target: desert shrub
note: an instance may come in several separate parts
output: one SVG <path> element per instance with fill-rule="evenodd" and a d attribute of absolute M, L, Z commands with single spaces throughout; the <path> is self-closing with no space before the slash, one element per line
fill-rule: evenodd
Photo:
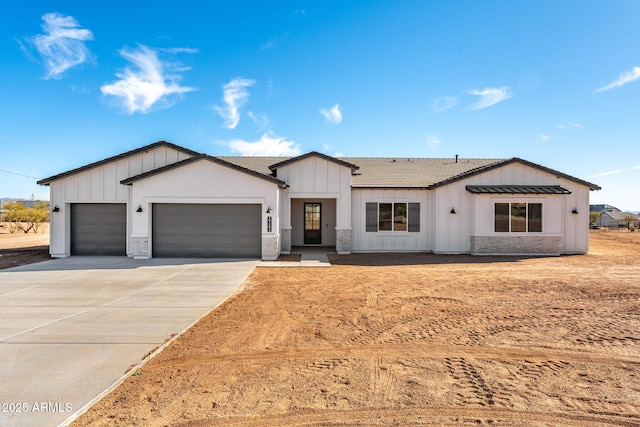
<path fill-rule="evenodd" d="M 42 201 L 36 204 L 31 207 L 27 207 L 20 202 L 14 201 L 6 204 L 4 208 L 6 212 L 5 217 L 5 221 L 8 222 L 8 229 L 10 233 L 14 233 L 21 229 L 25 234 L 32 230 L 37 233 L 41 225 L 49 221 L 50 217 L 47 203 Z"/>

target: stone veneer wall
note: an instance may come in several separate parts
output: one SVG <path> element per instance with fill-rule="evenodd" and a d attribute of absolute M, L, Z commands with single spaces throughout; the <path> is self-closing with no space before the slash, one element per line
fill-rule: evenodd
<path fill-rule="evenodd" d="M 531 254 L 559 255 L 562 249 L 562 235 L 503 235 L 479 236 L 471 235 L 471 253 L 476 255 L 489 254 L 504 254 L 508 255 Z"/>
<path fill-rule="evenodd" d="M 133 258 L 138 259 L 149 259 L 149 241 L 148 236 L 132 236 L 131 240 L 132 244 Z"/>
<path fill-rule="evenodd" d="M 262 260 L 276 260 L 279 254 L 278 245 L 278 235 L 262 235 Z"/>
<path fill-rule="evenodd" d="M 339 254 L 350 254 L 352 246 L 352 232 L 351 228 L 346 229 L 344 228 L 336 228 L 336 252 Z"/>
<path fill-rule="evenodd" d="M 291 253 L 291 227 L 285 228 L 283 227 L 281 230 L 281 249 L 282 253 L 287 254 Z"/>

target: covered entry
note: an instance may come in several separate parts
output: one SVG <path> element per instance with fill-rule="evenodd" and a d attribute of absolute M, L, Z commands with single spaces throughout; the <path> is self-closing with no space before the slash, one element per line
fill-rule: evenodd
<path fill-rule="evenodd" d="M 72 255 L 126 255 L 126 204 L 122 203 L 78 203 L 71 205 L 71 222 L 70 239 Z"/>
<path fill-rule="evenodd" d="M 327 198 L 307 199 L 295 199 L 291 199 L 292 231 L 292 236 L 291 240 L 292 246 L 314 245 L 329 246 L 335 247 L 336 243 L 336 200 Z"/>
<path fill-rule="evenodd" d="M 206 258 L 227 257 L 261 257 L 261 205 L 257 204 L 167 204 L 155 203 L 152 208 L 152 257 L 202 257 Z"/>

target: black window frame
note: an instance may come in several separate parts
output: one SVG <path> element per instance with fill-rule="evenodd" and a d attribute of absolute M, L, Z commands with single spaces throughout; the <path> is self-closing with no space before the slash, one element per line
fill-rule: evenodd
<path fill-rule="evenodd" d="M 379 232 L 393 234 L 397 233 L 400 234 L 420 232 L 420 203 L 410 202 L 402 202 L 384 201 L 382 202 L 367 202 L 365 219 L 366 225 L 366 232 Z M 404 222 L 400 222 L 398 228 L 396 228 L 396 218 L 403 216 L 405 218 Z M 381 212 L 390 217 L 381 222 Z M 389 222 L 389 227 L 380 227 L 381 223 Z M 383 204 L 383 210 L 380 209 Z M 404 214 L 401 213 L 404 209 Z"/>
<path fill-rule="evenodd" d="M 494 202 L 494 233 L 543 233 L 543 202 L 532 202 L 512 201 L 510 202 Z"/>

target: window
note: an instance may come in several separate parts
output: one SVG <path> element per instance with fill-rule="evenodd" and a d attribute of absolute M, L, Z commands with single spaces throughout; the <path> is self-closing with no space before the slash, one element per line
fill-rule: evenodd
<path fill-rule="evenodd" d="M 366 232 L 386 231 L 407 232 L 420 232 L 420 203 L 366 203 Z"/>
<path fill-rule="evenodd" d="M 494 228 L 495 232 L 542 232 L 542 203 L 520 203 L 495 203 Z"/>

